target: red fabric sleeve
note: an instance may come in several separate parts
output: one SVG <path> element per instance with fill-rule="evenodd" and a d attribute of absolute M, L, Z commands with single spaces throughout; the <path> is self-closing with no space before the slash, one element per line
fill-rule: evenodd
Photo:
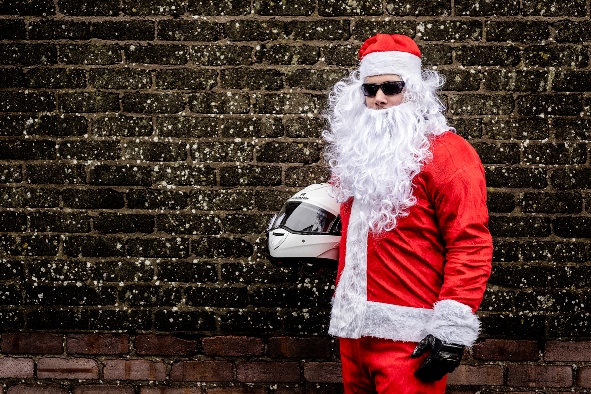
<path fill-rule="evenodd" d="M 486 204 L 486 191 L 484 171 L 479 159 L 472 147 L 465 143 L 468 150 L 463 150 L 461 156 L 451 159 L 456 169 L 453 174 L 448 174 L 437 187 L 433 198 L 440 229 L 445 244 L 446 256 L 443 285 L 437 301 L 446 300 L 453 300 L 468 306 L 475 312 L 481 303 L 491 271 L 492 251 L 492 238 L 488 229 L 488 210 Z M 460 152 L 448 152 L 456 155 Z"/>

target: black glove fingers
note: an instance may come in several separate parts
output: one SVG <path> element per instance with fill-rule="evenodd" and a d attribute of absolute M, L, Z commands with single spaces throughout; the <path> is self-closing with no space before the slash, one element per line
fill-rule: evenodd
<path fill-rule="evenodd" d="M 415 358 L 423 354 L 430 349 L 431 351 L 422 364 L 414 373 L 416 377 L 425 382 L 432 382 L 442 379 L 447 373 L 451 372 L 460 364 L 463 354 L 464 346 L 460 345 L 444 343 L 432 335 L 427 335 L 416 347 L 411 356 Z"/>
<path fill-rule="evenodd" d="M 424 354 L 427 350 L 432 349 L 436 346 L 436 341 L 438 341 L 433 335 L 429 334 L 419 342 L 419 343 L 414 350 L 411 355 L 411 358 L 415 358 L 419 357 Z"/>

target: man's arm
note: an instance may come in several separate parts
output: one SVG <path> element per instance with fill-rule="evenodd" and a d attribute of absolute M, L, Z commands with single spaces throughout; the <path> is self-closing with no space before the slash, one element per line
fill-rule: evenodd
<path fill-rule="evenodd" d="M 429 327 L 429 333 L 445 342 L 461 344 L 471 346 L 478 336 L 479 322 L 475 314 L 482 300 L 491 271 L 492 251 L 492 238 L 488 229 L 488 212 L 486 204 L 486 189 L 483 169 L 479 159 L 470 147 L 466 155 L 474 164 L 461 167 L 441 183 L 433 197 L 441 233 L 445 244 L 446 256 L 443 283 L 438 299 L 434 306 L 434 317 Z"/>

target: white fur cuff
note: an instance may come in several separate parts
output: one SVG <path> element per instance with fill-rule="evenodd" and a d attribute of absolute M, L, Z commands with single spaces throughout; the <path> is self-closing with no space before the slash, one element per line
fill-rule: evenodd
<path fill-rule="evenodd" d="M 453 300 L 443 300 L 434 304 L 433 315 L 431 320 L 427 328 L 427 332 L 440 339 L 445 342 L 470 346 L 476 341 L 480 330 L 480 323 L 477 317 L 469 306 Z"/>

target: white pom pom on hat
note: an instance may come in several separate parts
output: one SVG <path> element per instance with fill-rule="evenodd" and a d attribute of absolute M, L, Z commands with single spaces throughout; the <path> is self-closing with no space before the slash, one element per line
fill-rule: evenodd
<path fill-rule="evenodd" d="M 389 74 L 394 74 L 399 75 L 404 79 L 408 76 L 421 77 L 421 54 L 419 49 L 415 42 L 408 36 L 399 34 L 378 34 L 365 41 L 359 51 L 360 66 L 359 69 L 362 80 L 370 76 Z"/>

